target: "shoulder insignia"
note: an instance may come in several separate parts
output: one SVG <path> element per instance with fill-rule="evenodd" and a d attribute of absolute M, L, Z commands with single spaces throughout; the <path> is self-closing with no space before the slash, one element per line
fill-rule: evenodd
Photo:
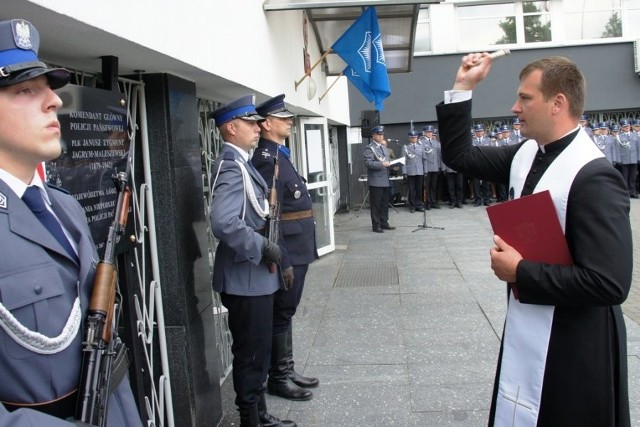
<path fill-rule="evenodd" d="M 269 158 L 271 157 L 271 153 L 269 153 L 269 152 L 265 150 L 261 152 L 262 157 L 265 158 Z"/>
<path fill-rule="evenodd" d="M 230 152 L 228 151 L 223 154 L 223 160 L 235 160 L 235 157 L 233 152 Z"/>
<path fill-rule="evenodd" d="M 7 200 L 6 196 L 2 193 L 0 191 L 0 208 L 3 209 L 7 209 Z"/>

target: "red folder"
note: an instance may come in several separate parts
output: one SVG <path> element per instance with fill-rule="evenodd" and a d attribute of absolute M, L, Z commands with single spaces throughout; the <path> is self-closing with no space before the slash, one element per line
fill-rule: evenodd
<path fill-rule="evenodd" d="M 527 260 L 537 262 L 553 264 L 572 265 L 572 259 L 549 190 L 519 198 L 488 207 L 487 211 L 494 234 L 498 235 L 507 243 L 512 246 Z"/>

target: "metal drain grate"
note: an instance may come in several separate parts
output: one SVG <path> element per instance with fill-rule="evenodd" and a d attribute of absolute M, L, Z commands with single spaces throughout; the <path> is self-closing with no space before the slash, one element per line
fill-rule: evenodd
<path fill-rule="evenodd" d="M 363 261 L 351 262 L 343 262 L 336 280 L 333 287 L 340 288 L 383 286 L 398 285 L 399 281 L 396 262 L 386 261 L 364 262 Z"/>

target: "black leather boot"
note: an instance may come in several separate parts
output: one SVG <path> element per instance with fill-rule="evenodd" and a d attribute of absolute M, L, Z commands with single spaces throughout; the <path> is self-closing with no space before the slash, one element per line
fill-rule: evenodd
<path fill-rule="evenodd" d="M 281 420 L 273 416 L 267 412 L 266 401 L 263 393 L 258 402 L 258 415 L 260 424 L 259 425 L 263 427 L 297 427 L 296 423 L 290 420 Z"/>
<path fill-rule="evenodd" d="M 239 408 L 240 418 L 240 427 L 263 427 L 259 419 L 258 413 L 258 409 L 256 405 L 244 408 Z"/>
<path fill-rule="evenodd" d="M 301 387 L 294 383 L 289 377 L 289 370 L 287 356 L 287 333 L 273 336 L 271 356 L 271 361 L 267 385 L 267 389 L 269 394 L 278 396 L 289 400 L 298 401 L 304 401 L 312 398 L 312 392 Z"/>
<path fill-rule="evenodd" d="M 287 358 L 289 378 L 297 385 L 301 387 L 308 388 L 313 388 L 318 386 L 319 382 L 318 378 L 310 377 L 306 377 L 299 374 L 295 371 L 294 366 L 293 355 L 292 332 L 292 328 L 290 324 L 287 334 Z"/>

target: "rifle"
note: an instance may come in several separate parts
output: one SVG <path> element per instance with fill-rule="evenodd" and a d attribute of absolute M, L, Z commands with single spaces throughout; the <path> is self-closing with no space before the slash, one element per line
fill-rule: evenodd
<path fill-rule="evenodd" d="M 274 172 L 272 180 L 272 185 L 269 191 L 268 197 L 269 205 L 269 218 L 267 238 L 272 243 L 278 244 L 280 231 L 279 231 L 281 208 L 280 203 L 278 199 L 276 186 L 279 176 L 279 168 L 278 155 L 276 152 L 276 156 L 274 159 Z M 276 263 L 269 263 L 269 271 L 272 273 L 276 272 L 277 268 Z"/>
<path fill-rule="evenodd" d="M 131 195 L 131 191 L 127 184 L 127 173 L 121 172 L 112 178 L 118 194 L 114 218 L 108 232 L 103 259 L 98 263 L 90 303 L 88 310 L 83 345 L 83 356 L 82 369 L 76 413 L 76 419 L 89 424 L 102 427 L 106 425 L 108 396 L 110 390 L 113 361 L 122 344 L 117 332 L 121 301 L 121 296 L 117 288 L 117 271 L 115 263 L 115 245 L 125 230 Z"/>

